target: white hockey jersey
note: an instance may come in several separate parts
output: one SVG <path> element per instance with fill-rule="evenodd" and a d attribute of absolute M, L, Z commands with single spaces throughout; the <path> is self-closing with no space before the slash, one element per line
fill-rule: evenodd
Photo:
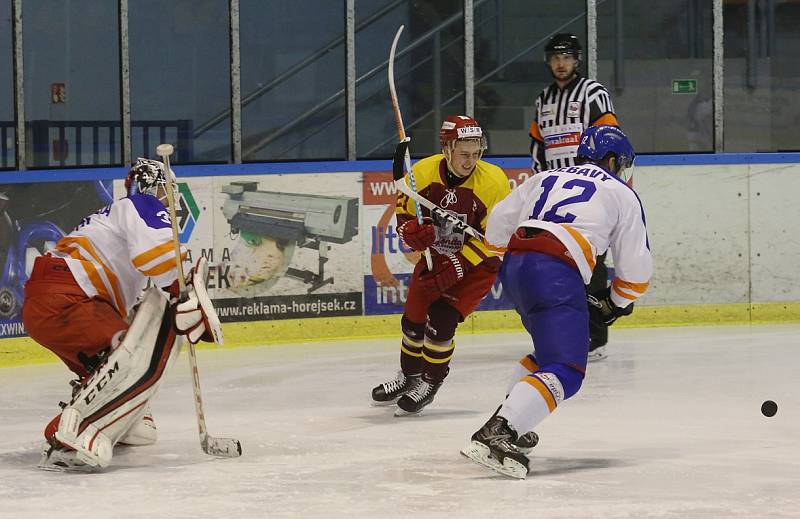
<path fill-rule="evenodd" d="M 82 220 L 75 229 L 56 243 L 52 255 L 64 258 L 77 283 L 89 297 L 99 296 L 113 303 L 122 316 L 126 316 L 146 287 L 149 278 L 156 287 L 167 287 L 177 279 L 176 261 L 170 220 L 167 208 L 153 195 L 134 195 L 116 201 Z M 181 260 L 187 259 L 186 248 L 181 248 Z"/>
<path fill-rule="evenodd" d="M 611 298 L 618 307 L 625 307 L 643 294 L 648 287 L 653 268 L 642 204 L 635 192 L 620 179 L 595 165 L 585 165 L 564 167 L 540 173 L 531 177 L 495 206 L 488 219 L 486 239 L 494 247 L 505 248 L 516 229 L 523 226 L 544 229 L 556 236 L 565 246 L 578 266 L 584 283 L 589 284 L 597 257 L 610 248 L 614 259 L 615 275 L 612 283 Z"/>

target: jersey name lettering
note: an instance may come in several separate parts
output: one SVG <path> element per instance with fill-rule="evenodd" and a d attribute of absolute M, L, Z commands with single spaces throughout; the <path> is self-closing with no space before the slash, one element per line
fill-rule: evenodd
<path fill-rule="evenodd" d="M 582 167 L 578 166 L 570 166 L 566 167 L 562 167 L 553 171 L 575 174 L 580 175 L 587 176 L 591 178 L 598 178 L 603 182 L 612 178 L 609 174 L 595 168 Z"/>

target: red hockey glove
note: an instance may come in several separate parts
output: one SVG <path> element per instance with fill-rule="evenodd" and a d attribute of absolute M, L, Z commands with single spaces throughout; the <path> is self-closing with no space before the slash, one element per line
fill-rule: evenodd
<path fill-rule="evenodd" d="M 436 241 L 436 233 L 431 218 L 427 217 L 423 219 L 423 223 L 420 225 L 416 218 L 409 219 L 398 227 L 397 231 L 404 243 L 413 250 L 418 251 L 422 251 L 430 247 Z"/>
<path fill-rule="evenodd" d="M 433 266 L 432 270 L 422 273 L 419 277 L 419 281 L 426 291 L 434 291 L 443 292 L 462 280 L 471 267 L 468 261 L 459 253 L 452 254 L 434 255 L 432 259 L 433 261 Z"/>

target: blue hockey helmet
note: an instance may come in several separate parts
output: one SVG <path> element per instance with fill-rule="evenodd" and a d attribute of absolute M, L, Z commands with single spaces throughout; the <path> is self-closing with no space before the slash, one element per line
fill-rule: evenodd
<path fill-rule="evenodd" d="M 602 160 L 606 155 L 611 154 L 616 157 L 620 171 L 632 167 L 635 157 L 635 152 L 626 135 L 617 126 L 603 125 L 588 127 L 582 134 L 580 144 L 577 150 L 577 157 L 596 163 Z"/>

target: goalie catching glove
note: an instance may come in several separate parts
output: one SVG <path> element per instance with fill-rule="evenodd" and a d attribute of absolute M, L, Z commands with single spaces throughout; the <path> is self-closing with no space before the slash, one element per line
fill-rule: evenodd
<path fill-rule="evenodd" d="M 443 292 L 462 280 L 472 265 L 459 253 L 452 253 L 450 254 L 439 254 L 433 256 L 433 265 L 432 270 L 424 272 L 419 276 L 419 281 L 426 291 L 433 292 Z"/>
<path fill-rule="evenodd" d="M 197 262 L 187 286 L 186 299 L 178 302 L 174 309 L 174 316 L 175 326 L 178 332 L 184 335 L 193 345 L 199 341 L 223 343 L 223 339 L 220 322 L 206 289 L 208 274 L 208 264 L 205 258 L 201 257 Z"/>
<path fill-rule="evenodd" d="M 619 317 L 630 315 L 633 311 L 634 304 L 632 303 L 625 307 L 619 307 L 611 300 L 610 291 L 610 287 L 596 293 L 587 295 L 587 300 L 589 304 L 589 313 L 590 323 L 608 326 L 612 325 Z"/>

